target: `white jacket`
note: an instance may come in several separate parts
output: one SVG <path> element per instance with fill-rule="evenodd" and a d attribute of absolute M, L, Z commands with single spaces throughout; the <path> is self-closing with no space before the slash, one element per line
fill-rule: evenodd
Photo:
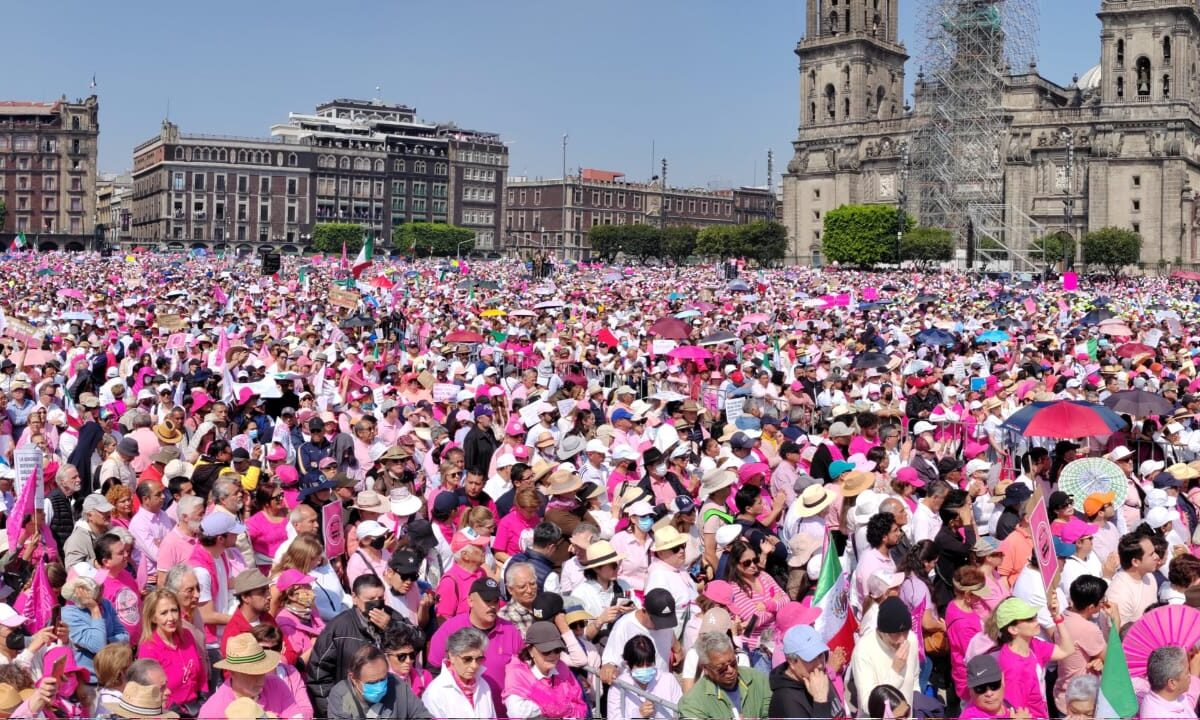
<path fill-rule="evenodd" d="M 493 720 L 497 717 L 488 683 L 482 676 L 482 667 L 477 676 L 474 704 L 469 701 L 452 677 L 452 671 L 446 667 L 425 689 L 421 695 L 421 700 L 432 716 L 438 718 Z"/>

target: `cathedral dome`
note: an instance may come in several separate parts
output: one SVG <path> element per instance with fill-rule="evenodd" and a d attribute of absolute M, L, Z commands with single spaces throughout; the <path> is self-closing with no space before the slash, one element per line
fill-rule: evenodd
<path fill-rule="evenodd" d="M 1085 92 L 1089 91 L 1096 90 L 1100 87 L 1102 76 L 1101 65 L 1096 65 L 1080 76 L 1076 84 L 1079 89 Z"/>

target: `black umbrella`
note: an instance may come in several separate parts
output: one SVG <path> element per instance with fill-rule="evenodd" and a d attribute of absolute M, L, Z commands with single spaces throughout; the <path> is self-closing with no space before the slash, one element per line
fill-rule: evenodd
<path fill-rule="evenodd" d="M 851 367 L 854 369 L 864 369 L 882 368 L 887 366 L 891 360 L 890 356 L 884 353 L 872 351 L 868 351 L 857 354 L 852 362 Z"/>
<path fill-rule="evenodd" d="M 890 283 L 882 285 L 879 289 L 882 291 L 893 292 L 898 291 L 898 287 Z"/>
<path fill-rule="evenodd" d="M 1084 326 L 1092 326 L 1097 325 L 1106 320 L 1117 316 L 1113 313 L 1105 309 L 1095 309 L 1086 314 L 1079 323 Z"/>
<path fill-rule="evenodd" d="M 709 335 L 699 340 L 696 344 L 702 346 L 709 346 L 723 344 L 731 344 L 737 342 L 737 336 L 730 332 L 724 331 L 720 331 Z"/>
<path fill-rule="evenodd" d="M 497 290 L 500 288 L 500 283 L 496 281 L 488 280 L 478 282 L 477 287 L 484 289 Z"/>
<path fill-rule="evenodd" d="M 940 298 L 934 295 L 930 294 L 922 294 L 917 296 L 914 300 L 917 303 L 927 303 L 938 302 Z"/>
<path fill-rule="evenodd" d="M 1019 328 L 1025 327 L 1021 321 L 1011 317 L 1004 317 L 995 321 L 994 323 L 997 327 L 1002 329 Z"/>
<path fill-rule="evenodd" d="M 1112 394 L 1103 400 L 1103 404 L 1115 412 L 1141 418 L 1152 416 L 1168 416 L 1174 411 L 1174 404 L 1160 395 L 1142 390 L 1122 390 Z"/>
<path fill-rule="evenodd" d="M 918 344 L 934 346 L 952 347 L 957 344 L 957 340 L 953 334 L 939 328 L 931 328 L 919 332 L 914 338 Z"/>
<path fill-rule="evenodd" d="M 339 323 L 339 327 L 344 329 L 367 328 L 375 327 L 375 321 L 370 317 L 359 315 L 353 315 Z"/>

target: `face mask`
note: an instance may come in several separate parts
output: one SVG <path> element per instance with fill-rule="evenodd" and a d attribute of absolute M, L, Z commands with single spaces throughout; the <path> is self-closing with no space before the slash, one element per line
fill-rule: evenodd
<path fill-rule="evenodd" d="M 364 683 L 362 688 L 364 699 L 371 703 L 375 703 L 381 701 L 386 693 L 388 685 L 387 677 L 376 682 L 368 683 Z"/>
<path fill-rule="evenodd" d="M 639 517 L 637 521 L 638 527 L 644 532 L 650 532 L 654 523 L 654 518 L 649 516 L 645 516 L 643 517 Z"/>
<path fill-rule="evenodd" d="M 384 599 L 381 598 L 376 600 L 368 601 L 364 602 L 364 614 L 368 614 L 373 610 L 383 610 L 385 603 Z"/>
<path fill-rule="evenodd" d="M 657 668 L 652 666 L 650 667 L 635 668 L 630 671 L 633 678 L 638 682 L 644 685 L 650 684 L 655 678 L 657 674 Z"/>
<path fill-rule="evenodd" d="M 666 474 L 667 470 L 667 463 L 659 463 L 653 467 L 653 470 L 656 475 L 662 476 Z"/>
<path fill-rule="evenodd" d="M 258 432 L 257 429 L 252 428 L 247 431 L 247 436 L 252 440 L 256 440 L 258 436 Z"/>
<path fill-rule="evenodd" d="M 12 630 L 5 640 L 6 647 L 10 650 L 19 651 L 24 650 L 29 634 L 21 628 L 17 628 Z"/>

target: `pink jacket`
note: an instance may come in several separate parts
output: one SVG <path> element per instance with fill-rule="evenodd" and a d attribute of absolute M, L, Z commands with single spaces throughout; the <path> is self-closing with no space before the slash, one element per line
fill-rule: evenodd
<path fill-rule="evenodd" d="M 546 678 L 538 679 L 534 674 L 529 664 L 523 661 L 519 657 L 515 657 L 507 664 L 502 698 L 506 703 L 508 698 L 515 695 L 536 703 L 541 709 L 544 716 L 548 718 L 583 718 L 588 716 L 589 710 L 582 697 L 582 690 L 566 664 L 560 661 L 557 666 L 555 674 Z"/>

